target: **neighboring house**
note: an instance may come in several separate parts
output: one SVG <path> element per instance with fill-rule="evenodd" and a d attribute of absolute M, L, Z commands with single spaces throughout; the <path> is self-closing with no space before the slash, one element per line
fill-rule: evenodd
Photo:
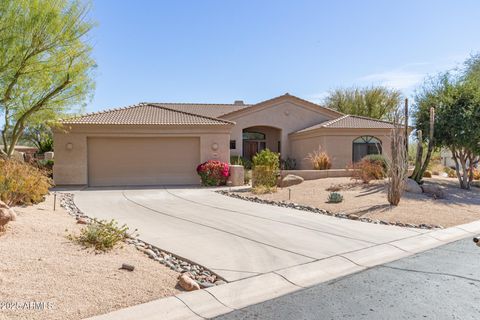
<path fill-rule="evenodd" d="M 455 168 L 455 161 L 453 160 L 453 156 L 450 150 L 446 148 L 442 148 L 441 151 L 441 157 L 442 165 L 446 167 Z"/>
<path fill-rule="evenodd" d="M 142 103 L 129 107 L 94 113 L 62 121 L 65 128 L 54 132 L 55 155 L 54 178 L 57 185 L 71 184 L 97 186 L 171 184 L 199 184 L 199 179 L 195 170 L 199 163 L 212 159 L 228 162 L 231 155 L 239 155 L 248 158 L 265 148 L 280 153 L 283 159 L 291 158 L 296 160 L 298 169 L 312 169 L 312 165 L 306 158 L 310 153 L 320 148 L 332 158 L 333 168 L 343 168 L 368 154 L 381 152 L 389 154 L 392 123 L 363 117 L 345 115 L 291 95 L 287 94 L 250 106 L 240 101 L 230 104 L 150 103 Z"/>

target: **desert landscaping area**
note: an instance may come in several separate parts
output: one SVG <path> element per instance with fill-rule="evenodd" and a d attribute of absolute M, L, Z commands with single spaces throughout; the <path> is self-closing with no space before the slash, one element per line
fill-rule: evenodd
<path fill-rule="evenodd" d="M 480 188 L 472 187 L 471 191 L 458 188 L 458 179 L 435 176 L 431 178 L 425 178 L 425 185 L 439 185 L 446 196 L 441 200 L 427 194 L 405 192 L 398 206 L 392 206 L 388 203 L 386 193 L 386 180 L 375 180 L 367 184 L 356 182 L 348 177 L 342 178 L 329 178 L 304 181 L 303 183 L 286 188 L 278 188 L 277 192 L 260 195 L 252 193 L 249 189 L 241 190 L 234 193 L 252 198 L 256 197 L 267 200 L 291 202 L 327 210 L 334 213 L 342 213 L 359 218 L 367 218 L 392 222 L 400 222 L 406 224 L 424 224 L 448 227 L 466 223 L 480 219 Z M 330 192 L 339 192 L 345 200 L 339 203 L 331 203 L 327 202 Z"/>
<path fill-rule="evenodd" d="M 27 207 L 14 207 L 17 216 L 15 221 L 10 222 L 0 236 L 0 292 L 3 303 L 19 303 L 19 308 L 4 308 L 0 313 L 0 319 L 81 319 L 149 301 L 178 293 L 177 280 L 178 273 L 149 258 L 134 246 L 123 243 L 108 252 L 99 252 L 89 248 L 87 249 L 67 239 L 68 234 L 77 234 L 84 225 L 80 224 L 57 203 L 55 212 L 53 208 L 53 194 L 49 194 L 43 203 Z M 24 307 L 24 303 L 43 303 L 43 308 L 35 310 Z M 123 262 L 135 266 L 134 272 L 121 269 Z"/>
<path fill-rule="evenodd" d="M 333 1 L 144 1 L 80 0 L 0 0 L 0 320 L 215 320 L 432 319 L 480 319 L 480 268 L 474 263 L 480 251 L 480 45 L 478 40 L 480 1 L 447 1 L 440 3 L 367 1 L 345 4 Z"/>

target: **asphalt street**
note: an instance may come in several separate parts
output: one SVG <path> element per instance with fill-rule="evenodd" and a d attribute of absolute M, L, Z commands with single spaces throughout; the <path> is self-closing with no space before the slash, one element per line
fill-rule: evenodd
<path fill-rule="evenodd" d="M 247 319 L 289 319 L 293 320 L 310 319 L 314 320 L 331 319 L 480 319 L 480 250 L 470 238 L 452 243 L 403 259 L 318 285 L 262 303 L 244 308 L 216 318 L 220 320 Z"/>

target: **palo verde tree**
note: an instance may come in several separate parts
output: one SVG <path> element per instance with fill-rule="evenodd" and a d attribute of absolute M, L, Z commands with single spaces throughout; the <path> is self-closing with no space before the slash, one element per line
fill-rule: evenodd
<path fill-rule="evenodd" d="M 0 151 L 0 156 L 9 157 L 13 154 L 15 146 L 23 134 L 26 127 L 54 120 L 72 109 L 81 105 L 89 97 L 94 85 L 92 74 L 95 64 L 91 56 L 91 48 L 86 38 L 93 25 L 87 18 L 88 6 L 77 1 L 61 0 L 1 0 L 0 6 L 0 100 L 1 132 L 3 147 Z"/>
<path fill-rule="evenodd" d="M 360 88 L 338 89 L 331 91 L 323 103 L 330 108 L 346 114 L 348 114 L 369 117 L 377 119 L 393 121 L 394 115 L 402 101 L 402 96 L 399 91 L 382 87 L 370 87 L 366 88 Z"/>
<path fill-rule="evenodd" d="M 479 160 L 480 150 L 480 72 L 480 57 L 476 56 L 468 60 L 464 68 L 460 70 L 444 73 L 428 81 L 416 95 L 416 108 L 415 117 L 417 130 L 428 133 L 430 129 L 429 111 L 431 107 L 435 107 L 435 125 L 433 137 L 435 148 L 445 147 L 450 150 L 456 165 L 456 171 L 461 189 L 469 189 L 473 176 L 473 169 Z M 427 133 L 423 139 L 429 139 Z"/>

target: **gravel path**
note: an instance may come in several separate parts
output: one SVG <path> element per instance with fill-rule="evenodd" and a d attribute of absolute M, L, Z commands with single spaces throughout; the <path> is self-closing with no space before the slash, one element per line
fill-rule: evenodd
<path fill-rule="evenodd" d="M 178 273 L 150 259 L 132 245 L 123 245 L 106 254 L 96 254 L 69 241 L 64 237 L 71 232 L 78 232 L 81 226 L 59 206 L 53 212 L 53 196 L 48 196 L 45 202 L 35 206 L 15 209 L 17 213 L 17 220 L 9 224 L 6 233 L 0 235 L 0 319 L 80 319 L 175 294 L 179 292 L 176 287 Z M 19 310 L 31 301 L 44 302 L 44 310 Z M 122 263 L 128 263 L 135 266 L 135 271 L 118 270 Z M 4 304 L 19 303 L 17 309 L 8 309 Z"/>

